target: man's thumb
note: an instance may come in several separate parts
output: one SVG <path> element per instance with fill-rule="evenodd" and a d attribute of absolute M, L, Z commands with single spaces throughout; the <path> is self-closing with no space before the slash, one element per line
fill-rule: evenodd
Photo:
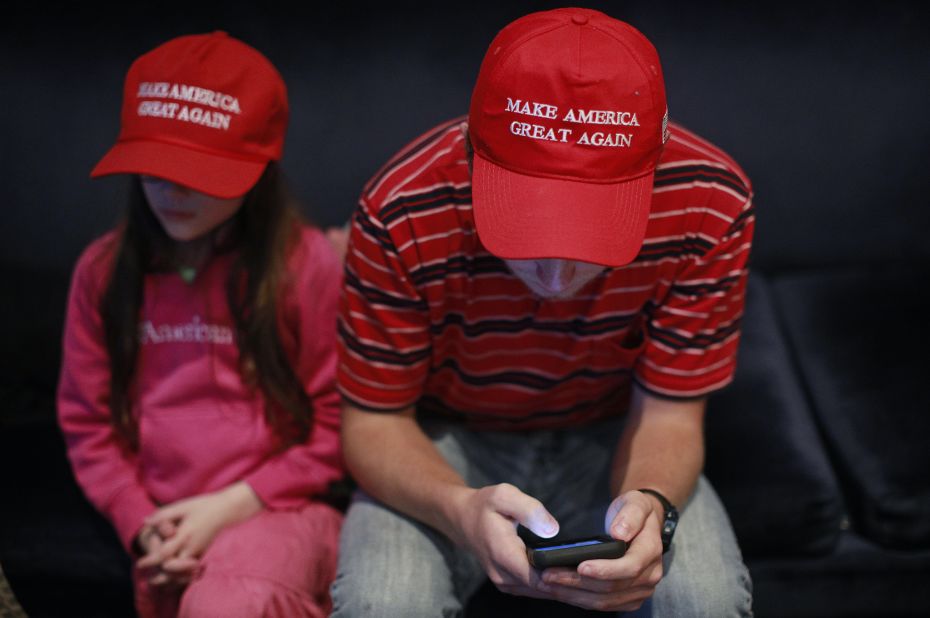
<path fill-rule="evenodd" d="M 556 535 L 559 530 L 559 525 L 557 521 L 545 508 L 542 504 L 534 500 L 536 504 L 528 510 L 525 514 L 519 521 L 523 526 L 539 537 L 550 538 Z"/>

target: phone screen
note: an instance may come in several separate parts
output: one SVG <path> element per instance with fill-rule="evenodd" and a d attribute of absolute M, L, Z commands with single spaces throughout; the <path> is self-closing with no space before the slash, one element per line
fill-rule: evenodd
<path fill-rule="evenodd" d="M 534 549 L 537 551 L 547 551 L 563 549 L 584 546 L 595 545 L 603 542 L 599 540 L 588 540 L 574 543 L 545 547 L 538 547 Z"/>

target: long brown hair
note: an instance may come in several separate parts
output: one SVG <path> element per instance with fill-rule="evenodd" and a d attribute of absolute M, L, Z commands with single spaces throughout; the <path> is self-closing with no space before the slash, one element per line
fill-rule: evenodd
<path fill-rule="evenodd" d="M 311 401 L 292 368 L 278 332 L 278 297 L 284 283 L 286 255 L 298 233 L 300 218 L 288 194 L 278 165 L 272 162 L 246 197 L 241 207 L 231 220 L 221 226 L 223 233 L 212 232 L 215 252 L 233 250 L 237 252 L 226 285 L 227 300 L 235 325 L 241 375 L 247 386 L 260 388 L 264 394 L 266 419 L 279 438 L 282 448 L 305 439 L 311 430 L 313 417 Z M 175 241 L 167 235 L 147 204 L 139 177 L 131 177 L 127 215 L 122 226 L 111 276 L 101 300 L 101 310 L 110 365 L 110 398 L 111 420 L 116 431 L 130 449 L 138 450 L 138 425 L 132 414 L 132 384 L 139 348 L 139 316 L 143 301 L 144 277 L 147 273 L 168 270 L 177 266 Z"/>

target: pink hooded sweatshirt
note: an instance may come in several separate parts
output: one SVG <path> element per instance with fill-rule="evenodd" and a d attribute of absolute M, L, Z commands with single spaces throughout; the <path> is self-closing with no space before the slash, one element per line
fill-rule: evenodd
<path fill-rule="evenodd" d="M 337 360 L 335 334 L 338 298 L 341 285 L 341 264 L 324 235 L 314 228 L 305 227 L 288 258 L 288 277 L 278 305 L 281 340 L 296 375 L 313 401 L 314 425 L 309 441 L 277 453 L 275 436 L 265 419 L 263 395 L 243 384 L 239 370 L 239 352 L 224 290 L 234 254 L 215 255 L 189 285 L 176 272 L 146 275 L 139 325 L 140 346 L 133 386 L 133 412 L 138 420 L 140 448 L 135 454 L 122 449 L 110 425 L 109 392 L 109 362 L 99 308 L 119 239 L 114 231 L 93 242 L 81 255 L 73 275 L 63 341 L 63 363 L 58 392 L 58 415 L 76 478 L 91 502 L 113 523 L 124 546 L 129 549 L 145 518 L 159 506 L 202 493 L 218 490 L 244 479 L 269 509 L 298 509 L 344 473 L 339 444 L 339 400 L 335 380 Z"/>

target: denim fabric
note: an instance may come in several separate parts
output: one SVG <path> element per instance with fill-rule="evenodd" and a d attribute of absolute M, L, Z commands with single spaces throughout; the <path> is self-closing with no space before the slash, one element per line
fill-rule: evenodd
<path fill-rule="evenodd" d="M 477 559 L 431 528 L 393 510 L 359 490 L 349 509 L 341 536 L 339 565 L 332 591 L 334 618 L 460 616 L 468 599 L 486 579 Z M 603 533 L 609 497 L 608 478 L 611 460 L 623 423 L 608 421 L 577 430 L 539 431 L 525 433 L 471 432 L 453 424 L 424 423 L 424 429 L 444 457 L 472 487 L 508 482 L 542 501 L 561 524 L 560 538 Z M 751 582 L 724 509 L 709 483 L 701 476 L 696 490 L 683 509 L 673 546 L 664 559 L 666 574 L 653 597 L 635 614 L 645 616 L 751 616 Z"/>

